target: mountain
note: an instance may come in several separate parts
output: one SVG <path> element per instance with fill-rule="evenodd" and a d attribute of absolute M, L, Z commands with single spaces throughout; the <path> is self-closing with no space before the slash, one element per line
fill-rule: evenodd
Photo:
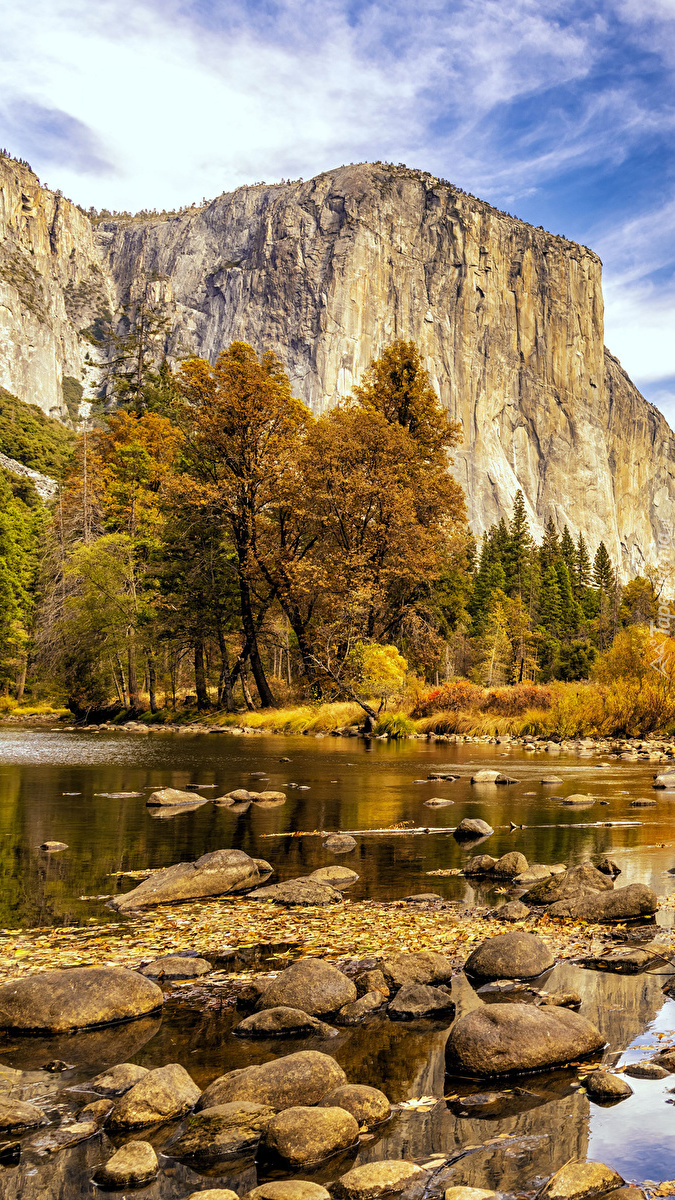
<path fill-rule="evenodd" d="M 642 397 L 603 342 L 601 262 L 591 250 L 533 227 L 426 173 L 379 163 L 341 167 L 308 181 L 238 188 L 202 208 L 142 218 L 120 217 L 92 224 L 78 207 L 42 188 L 28 167 L 0 158 L 0 384 L 51 413 L 67 414 L 66 397 L 83 385 L 88 395 L 97 380 L 96 324 L 146 295 L 167 307 L 174 355 L 194 351 L 211 359 L 235 337 L 275 351 L 286 364 L 295 393 L 318 413 L 346 396 L 371 359 L 397 336 L 416 340 L 441 399 L 464 432 L 453 470 L 466 491 L 472 526 L 477 534 L 510 511 L 516 490 L 522 488 L 535 534 L 549 517 L 586 536 L 593 551 L 602 538 L 625 576 L 656 560 L 658 531 L 675 523 L 675 437 L 661 414 Z"/>

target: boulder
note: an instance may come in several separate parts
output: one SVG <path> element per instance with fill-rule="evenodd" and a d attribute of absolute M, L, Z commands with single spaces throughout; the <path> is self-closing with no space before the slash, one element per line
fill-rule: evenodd
<path fill-rule="evenodd" d="M 46 1124 L 47 1121 L 42 1111 L 29 1103 L 9 1098 L 5 1096 L 0 1096 L 0 1131 L 21 1132 L 25 1130 Z"/>
<path fill-rule="evenodd" d="M 463 818 L 453 833 L 456 840 L 467 840 L 488 837 L 494 832 L 493 828 L 481 819 Z"/>
<path fill-rule="evenodd" d="M 265 989 L 257 1005 L 258 1011 L 282 1006 L 300 1010 L 314 1016 L 322 1016 L 336 1011 L 357 998 L 355 984 L 332 964 L 319 959 L 305 958 L 294 963 L 279 974 Z"/>
<path fill-rule="evenodd" d="M 547 908 L 547 914 L 554 917 L 585 920 L 594 923 L 619 921 L 652 915 L 658 910 L 658 897 L 652 889 L 643 884 L 635 883 L 602 895 L 590 892 L 582 893 L 575 897 L 561 900 Z"/>
<path fill-rule="evenodd" d="M 155 1151 L 150 1143 L 142 1141 L 131 1141 L 122 1146 L 108 1161 L 97 1168 L 94 1177 L 95 1181 L 104 1188 L 115 1189 L 144 1186 L 156 1178 L 159 1166 Z"/>
<path fill-rule="evenodd" d="M 531 910 L 519 900 L 515 899 L 500 906 L 492 911 L 492 916 L 499 921 L 513 922 L 528 919 L 532 916 Z"/>
<path fill-rule="evenodd" d="M 453 968 L 450 960 L 440 953 L 429 951 L 419 951 L 417 952 L 401 952 L 387 955 L 382 962 L 382 971 L 389 986 L 397 989 L 408 983 L 432 985 L 448 982 L 452 979 Z"/>
<path fill-rule="evenodd" d="M 490 874 L 497 860 L 489 855 L 485 854 L 473 856 L 467 863 L 463 869 L 464 876 L 481 876 Z"/>
<path fill-rule="evenodd" d="M 330 833 L 322 845 L 333 853 L 345 853 L 355 849 L 357 844 L 355 839 L 351 835 L 338 833 Z"/>
<path fill-rule="evenodd" d="M 383 972 L 378 968 L 367 970 L 356 976 L 355 981 L 358 995 L 361 996 L 373 991 L 380 991 L 386 998 L 391 993 Z"/>
<path fill-rule="evenodd" d="M 280 806 L 285 804 L 287 798 L 285 794 L 278 791 L 266 790 L 259 793 L 252 793 L 252 802 L 256 807 L 265 808 L 271 808 Z"/>
<path fill-rule="evenodd" d="M 652 1061 L 668 1069 L 671 1073 L 675 1072 L 675 1049 L 668 1049 L 653 1056 Z"/>
<path fill-rule="evenodd" d="M 192 863 L 179 863 L 155 872 L 131 891 L 111 899 L 109 906 L 121 912 L 131 911 L 166 903 L 173 903 L 243 891 L 258 887 L 272 874 L 272 868 L 264 860 L 254 859 L 241 850 L 222 849 L 204 855 Z"/>
<path fill-rule="evenodd" d="M 155 959 L 140 970 L 140 974 L 153 979 L 163 979 L 167 980 L 196 978 L 211 972 L 211 964 L 205 959 L 198 957 L 190 957 L 178 955 L 167 955 Z"/>
<path fill-rule="evenodd" d="M 567 1163 L 553 1175 L 539 1192 L 537 1200 L 583 1200 L 617 1188 L 625 1182 L 617 1172 L 604 1164 L 596 1162 L 583 1162 L 574 1160 Z"/>
<path fill-rule="evenodd" d="M 403 1191 L 412 1183 L 416 1176 L 423 1177 L 422 1169 L 414 1163 L 400 1159 L 367 1163 L 354 1168 L 339 1178 L 333 1186 L 332 1193 L 340 1200 L 379 1200 L 379 1197 Z"/>
<path fill-rule="evenodd" d="M 570 1008 L 579 1008 L 582 1001 L 582 996 L 577 992 L 572 991 L 568 992 L 556 992 L 552 993 L 544 992 L 540 993 L 540 1004 Z"/>
<path fill-rule="evenodd" d="M 107 1127 L 113 1130 L 125 1130 L 175 1119 L 184 1115 L 192 1109 L 200 1097 L 201 1091 L 184 1068 L 178 1064 L 172 1063 L 149 1071 L 118 1100 L 107 1122 Z"/>
<path fill-rule="evenodd" d="M 660 774 L 655 777 L 652 787 L 655 789 L 675 789 L 675 771 L 671 770 Z"/>
<path fill-rule="evenodd" d="M 119 967 L 82 967 L 62 970 L 53 970 L 10 981 L 0 986 L 0 1028 L 29 1032 L 65 1033 L 72 1030 L 134 1019 L 155 1011 L 163 1004 L 163 996 L 160 988 L 134 971 Z"/>
<path fill-rule="evenodd" d="M 583 1083 L 587 1093 L 593 1100 L 603 1103 L 612 1103 L 625 1098 L 633 1094 L 633 1090 L 625 1080 L 605 1070 L 597 1070 L 589 1073 Z"/>
<path fill-rule="evenodd" d="M 264 1136 L 264 1144 L 267 1151 L 277 1155 L 293 1167 L 301 1167 L 309 1163 L 318 1162 L 356 1143 L 359 1135 L 359 1127 L 354 1117 L 341 1107 L 302 1107 L 290 1107 L 274 1116 L 267 1126 Z"/>
<path fill-rule="evenodd" d="M 214 803 L 227 806 L 239 803 L 249 803 L 255 798 L 256 794 L 251 792 L 246 789 L 236 789 L 215 799 Z"/>
<path fill-rule="evenodd" d="M 514 877 L 513 882 L 520 886 L 530 886 L 542 880 L 547 879 L 551 876 L 551 868 L 544 864 L 534 863 L 536 864 L 530 864 L 526 870 Z"/>
<path fill-rule="evenodd" d="M 330 1194 L 324 1187 L 310 1181 L 295 1179 L 297 1180 L 271 1180 L 251 1190 L 244 1196 L 242 1200 L 330 1200 Z M 199 1200 L 206 1194 L 199 1193 Z"/>
<path fill-rule="evenodd" d="M 279 1006 L 255 1013 L 241 1021 L 233 1030 L 234 1036 L 254 1038 L 259 1037 L 296 1036 L 315 1036 L 323 1038 L 334 1036 L 336 1031 L 327 1024 L 301 1010 L 291 1007 Z"/>
<path fill-rule="evenodd" d="M 515 851 L 511 851 L 500 857 L 494 864 L 491 873 L 494 877 L 504 879 L 513 879 L 518 875 L 524 872 L 528 869 L 528 865 L 527 860 L 522 853 Z"/>
<path fill-rule="evenodd" d="M 333 1058 L 317 1051 L 301 1051 L 294 1054 L 283 1056 L 266 1063 L 234 1070 L 214 1080 L 202 1094 L 196 1106 L 198 1111 L 207 1108 L 240 1100 L 249 1100 L 270 1106 L 278 1110 L 300 1105 L 316 1105 L 331 1090 L 346 1083 L 346 1075 Z"/>
<path fill-rule="evenodd" d="M 412 983 L 407 983 L 402 986 L 388 1006 L 387 1013 L 391 1020 L 410 1020 L 427 1017 L 452 1020 L 455 1012 L 455 1005 L 447 991 L 428 985 Z"/>
<path fill-rule="evenodd" d="M 205 1161 L 216 1161 L 223 1158 L 254 1152 L 274 1115 L 274 1109 L 269 1106 L 247 1101 L 239 1101 L 204 1109 L 188 1118 L 184 1132 L 167 1143 L 165 1152 L 176 1158 L 193 1158 Z"/>
<path fill-rule="evenodd" d="M 356 1000 L 343 1006 L 334 1017 L 335 1024 L 341 1026 L 349 1026 L 359 1024 L 368 1016 L 382 1008 L 385 1002 L 386 998 L 382 991 L 375 990 L 362 996 Z"/>
<path fill-rule="evenodd" d="M 367 1129 L 371 1129 L 388 1119 L 391 1113 L 391 1107 L 389 1101 L 383 1092 L 376 1088 L 364 1085 L 346 1084 L 333 1090 L 326 1095 L 321 1102 L 321 1106 L 342 1108 L 352 1115 L 356 1121 L 360 1129 L 365 1125 Z"/>
<path fill-rule="evenodd" d="M 567 869 L 561 874 L 554 874 L 531 887 L 525 895 L 526 902 L 536 905 L 547 905 L 576 896 L 584 892 L 601 892 L 613 890 L 613 880 L 601 872 L 590 862 L 585 862 L 577 866 Z"/>
<path fill-rule="evenodd" d="M 146 802 L 147 807 L 160 806 L 166 807 L 171 806 L 179 806 L 185 804 L 193 805 L 197 803 L 203 803 L 207 802 L 207 798 L 201 796 L 194 792 L 183 791 L 168 787 L 163 788 L 151 793 Z"/>
<path fill-rule="evenodd" d="M 321 883 L 310 877 L 305 877 L 287 881 L 261 888 L 249 893 L 247 899 L 267 901 L 285 906 L 319 906 L 324 907 L 331 904 L 343 902 L 341 893 L 335 888 L 325 883 Z"/>
<path fill-rule="evenodd" d="M 443 897 L 438 893 L 419 893 L 402 897 L 400 902 L 412 904 L 436 904 L 443 901 Z"/>
<path fill-rule="evenodd" d="M 500 772 L 492 769 L 479 769 L 471 778 L 471 784 L 482 783 L 496 783 L 500 776 Z"/>
<path fill-rule="evenodd" d="M 639 1062 L 628 1064 L 624 1069 L 624 1073 L 630 1077 L 655 1080 L 666 1078 L 672 1071 L 654 1061 L 644 1060 Z"/>
<path fill-rule="evenodd" d="M 573 794 L 560 800 L 562 805 L 567 806 L 586 807 L 595 804 L 595 798 L 586 794 Z"/>
<path fill-rule="evenodd" d="M 469 1076 L 489 1076 L 529 1072 L 562 1065 L 598 1051 L 604 1047 L 605 1039 L 591 1023 L 569 1009 L 515 1002 L 489 1004 L 465 1014 L 453 1024 L 446 1045 L 446 1066 L 449 1074 Z"/>
<path fill-rule="evenodd" d="M 481 981 L 488 981 L 500 979 L 527 979 L 534 978 L 553 967 L 555 960 L 548 946 L 535 934 L 523 931 L 514 931 L 509 933 L 498 935 L 483 942 L 472 952 L 465 964 L 465 970 L 467 974 Z"/>
<path fill-rule="evenodd" d="M 342 890 L 354 884 L 359 879 L 359 875 L 350 869 L 340 865 L 331 865 L 314 871 L 307 878 L 323 884 L 325 883 L 338 890 Z"/>
<path fill-rule="evenodd" d="M 77 1090 L 95 1091 L 105 1096 L 114 1097 L 124 1094 L 148 1073 L 148 1069 L 139 1065 L 131 1063 L 123 1063 L 115 1066 L 95 1077 Z"/>

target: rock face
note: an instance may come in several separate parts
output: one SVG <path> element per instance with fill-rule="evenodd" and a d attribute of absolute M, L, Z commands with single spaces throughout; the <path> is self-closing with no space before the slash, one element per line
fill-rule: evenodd
<path fill-rule="evenodd" d="M 525 1003 L 495 1003 L 473 1010 L 456 1021 L 452 1027 L 446 1045 L 446 1067 L 451 1075 L 488 1076 L 534 1071 L 563 1064 L 600 1050 L 606 1041 L 594 1026 L 576 1013 L 567 1009 L 550 1006 L 535 1007 Z"/>
<path fill-rule="evenodd" d="M 295 1054 L 284 1056 L 263 1064 L 235 1070 L 214 1080 L 202 1094 L 197 1104 L 198 1110 L 236 1101 L 247 1100 L 268 1105 L 277 1110 L 298 1106 L 318 1104 L 329 1091 L 346 1083 L 345 1073 L 333 1058 L 316 1051 L 302 1051 Z"/>
<path fill-rule="evenodd" d="M 46 190 L 29 169 L 2 156 L 0 160 L 0 339 L 0 385 L 49 411 L 64 412 L 62 378 L 81 379 L 90 345 L 85 332 L 103 315 L 147 293 L 167 307 L 174 349 L 185 348 L 211 359 L 235 337 L 277 352 L 288 367 L 293 391 L 317 412 L 339 402 L 395 334 L 417 341 L 445 407 L 463 425 L 464 443 L 456 452 L 454 472 L 467 491 L 475 533 L 510 513 L 517 487 L 523 490 L 533 531 L 540 533 L 549 511 L 576 536 L 581 529 L 593 550 L 603 538 L 614 561 L 635 572 L 657 556 L 658 517 L 671 524 L 675 516 L 675 438 L 660 413 L 645 401 L 604 346 L 600 260 L 590 250 L 530 226 L 424 172 L 377 163 L 341 167 L 306 182 L 243 187 L 219 197 L 208 206 L 167 219 L 104 221 L 93 230 L 86 216 L 66 200 Z"/>
<path fill-rule="evenodd" d="M 481 981 L 489 981 L 499 979 L 511 979 L 534 978 L 554 966 L 554 957 L 544 942 L 535 934 L 518 931 L 496 936 L 483 942 L 471 953 L 464 966 L 467 974 Z"/>
<path fill-rule="evenodd" d="M 33 1032 L 63 1033 L 75 1029 L 124 1021 L 144 1016 L 160 1007 L 163 1001 L 161 989 L 138 973 L 119 967 L 86 967 L 46 972 L 0 985 L 0 1028 Z"/>
<path fill-rule="evenodd" d="M 193 863 L 181 863 L 156 871 L 131 891 L 110 900 L 110 906 L 122 912 L 146 908 L 154 905 L 226 894 L 256 888 L 272 874 L 272 868 L 262 860 L 250 858 L 245 852 L 239 850 L 221 849 L 204 855 Z"/>

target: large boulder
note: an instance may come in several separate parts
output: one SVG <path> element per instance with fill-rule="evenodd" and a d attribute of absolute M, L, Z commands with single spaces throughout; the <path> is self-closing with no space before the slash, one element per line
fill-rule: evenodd
<path fill-rule="evenodd" d="M 379 1200 L 379 1197 L 393 1194 L 403 1191 L 419 1178 L 425 1178 L 422 1169 L 416 1164 L 402 1159 L 371 1162 L 355 1167 L 337 1180 L 332 1189 L 333 1194 L 340 1200 Z"/>
<path fill-rule="evenodd" d="M 136 972 L 119 967 L 84 967 L 61 970 L 53 970 L 0 984 L 0 1028 L 16 1031 L 62 1033 L 77 1029 L 129 1020 L 144 1016 L 158 1009 L 164 1003 L 160 987 Z"/>
<path fill-rule="evenodd" d="M 192 1109 L 200 1097 L 201 1091 L 181 1065 L 174 1063 L 147 1072 L 140 1081 L 128 1090 L 117 1102 L 107 1122 L 107 1127 L 113 1130 L 124 1130 L 167 1121 L 183 1116 Z"/>
<path fill-rule="evenodd" d="M 616 1171 L 602 1163 L 572 1160 L 559 1169 L 548 1181 L 539 1193 L 540 1200 L 582 1200 L 617 1189 L 625 1182 Z"/>
<path fill-rule="evenodd" d="M 382 971 L 388 984 L 392 988 L 397 989 L 408 983 L 431 985 L 450 982 L 453 971 L 452 963 L 442 954 L 431 951 L 419 951 L 417 952 L 400 952 L 387 955 L 382 962 Z"/>
<path fill-rule="evenodd" d="M 122 913 L 166 903 L 172 903 L 239 892 L 259 887 L 272 873 L 272 868 L 264 860 L 254 859 L 241 850 L 222 849 L 204 855 L 192 863 L 179 863 L 155 872 L 131 891 L 112 899 L 108 904 Z"/>
<path fill-rule="evenodd" d="M 320 1161 L 337 1152 L 355 1144 L 358 1140 L 359 1128 L 356 1119 L 342 1107 L 290 1107 L 274 1116 L 266 1128 L 264 1142 L 267 1151 L 277 1155 L 293 1167 L 301 1167 L 309 1163 Z"/>
<path fill-rule="evenodd" d="M 267 1105 L 278 1110 L 300 1105 L 317 1105 L 330 1090 L 347 1083 L 345 1073 L 333 1058 L 317 1051 L 301 1051 L 294 1054 L 283 1056 L 266 1063 L 234 1070 L 214 1080 L 202 1094 L 196 1106 L 198 1110 L 236 1101 L 248 1100 Z"/>
<path fill-rule="evenodd" d="M 539 1008 L 524 1002 L 488 1004 L 471 1011 L 457 1020 L 452 1027 L 446 1045 L 446 1067 L 450 1074 L 464 1076 L 488 1076 L 530 1072 L 565 1064 L 596 1052 L 604 1047 L 605 1039 L 592 1024 L 571 1010 L 547 1005 Z"/>
<path fill-rule="evenodd" d="M 596 922 L 610 922 L 654 915 L 658 908 L 658 898 L 655 892 L 645 884 L 635 883 L 605 894 L 586 892 L 568 899 L 563 899 L 548 907 L 547 914 L 555 917 Z"/>
<path fill-rule="evenodd" d="M 369 1129 L 380 1124 L 389 1118 L 391 1111 L 390 1103 L 384 1093 L 378 1089 L 370 1086 L 346 1084 L 333 1090 L 326 1095 L 321 1102 L 322 1107 L 339 1107 L 350 1113 L 355 1119 L 359 1127 L 365 1126 Z"/>
<path fill-rule="evenodd" d="M 515 931 L 495 936 L 483 942 L 471 953 L 465 965 L 465 970 L 467 974 L 483 982 L 500 979 L 527 979 L 536 977 L 553 967 L 555 960 L 548 946 L 535 934 L 523 931 Z"/>
<path fill-rule="evenodd" d="M 252 1014 L 241 1021 L 233 1031 L 235 1036 L 254 1038 L 265 1038 L 283 1036 L 312 1036 L 325 1038 L 335 1036 L 336 1032 L 331 1026 L 299 1009 L 285 1006 L 280 1006 Z"/>
<path fill-rule="evenodd" d="M 456 840 L 461 841 L 473 840 L 490 836 L 495 831 L 489 824 L 481 819 L 463 818 L 452 834 Z"/>
<path fill-rule="evenodd" d="M 521 853 L 517 851 L 511 851 L 500 857 L 494 864 L 491 873 L 495 878 L 513 879 L 518 875 L 526 871 L 528 867 L 528 863 L 526 857 Z"/>
<path fill-rule="evenodd" d="M 199 795 L 194 792 L 188 792 L 168 787 L 156 791 L 151 794 L 146 801 L 146 805 L 150 807 L 157 806 L 167 807 L 168 806 L 193 805 L 207 802 L 207 798 Z"/>
<path fill-rule="evenodd" d="M 531 887 L 523 897 L 526 902 L 535 905 L 550 905 L 586 892 L 603 892 L 613 890 L 613 880 L 599 870 L 589 861 L 568 869 L 564 873 L 552 875 Z"/>
<path fill-rule="evenodd" d="M 328 905 L 342 902 L 342 896 L 340 891 L 326 883 L 322 883 L 310 877 L 306 877 L 286 881 L 265 887 L 259 888 L 249 894 L 248 899 L 266 901 L 286 906 L 319 906 L 324 907 Z"/>
<path fill-rule="evenodd" d="M 407 983 L 402 986 L 388 1006 L 387 1013 L 391 1020 L 411 1020 L 420 1018 L 453 1019 L 455 1011 L 455 1005 L 446 990 L 423 984 Z"/>
<path fill-rule="evenodd" d="M 319 959 L 308 958 L 297 961 L 280 973 L 265 989 L 257 1005 L 259 1011 L 283 1006 L 301 1010 L 314 1016 L 329 1014 L 356 1000 L 358 993 L 353 982 L 332 964 Z"/>
<path fill-rule="evenodd" d="M 150 1143 L 142 1141 L 132 1141 L 127 1143 L 114 1153 L 108 1161 L 97 1168 L 94 1177 L 96 1182 L 101 1186 L 108 1189 L 119 1189 L 144 1186 L 154 1180 L 158 1172 L 158 1160 L 154 1149 Z"/>
<path fill-rule="evenodd" d="M 205 1161 L 214 1161 L 231 1156 L 249 1154 L 255 1151 L 274 1114 L 274 1109 L 269 1106 L 247 1101 L 240 1101 L 207 1108 L 188 1118 L 184 1132 L 167 1144 L 165 1151 L 175 1158 L 193 1158 Z"/>

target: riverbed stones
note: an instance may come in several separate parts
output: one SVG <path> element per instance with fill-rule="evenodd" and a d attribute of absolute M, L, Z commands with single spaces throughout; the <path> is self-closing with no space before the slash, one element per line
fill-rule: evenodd
<path fill-rule="evenodd" d="M 342 895 L 336 888 L 310 877 L 303 877 L 294 879 L 257 889 L 249 893 L 247 899 L 272 902 L 284 906 L 301 906 L 324 907 L 333 904 L 342 903 Z"/>
<path fill-rule="evenodd" d="M 464 876 L 481 876 L 490 874 L 497 860 L 487 854 L 472 856 L 463 869 Z"/>
<path fill-rule="evenodd" d="M 316 1107 L 298 1106 L 289 1108 L 279 1113 L 269 1122 L 264 1135 L 264 1146 L 267 1151 L 280 1157 L 292 1167 L 301 1167 L 309 1163 L 318 1162 L 356 1143 L 359 1133 L 359 1127 L 354 1117 L 341 1107 Z"/>
<path fill-rule="evenodd" d="M 278 1006 L 265 1011 L 254 1013 L 240 1022 L 233 1031 L 235 1036 L 253 1038 L 261 1038 L 285 1036 L 314 1036 L 324 1038 L 335 1036 L 336 1031 L 329 1025 L 304 1011 L 289 1006 Z"/>
<path fill-rule="evenodd" d="M 340 854 L 348 852 L 356 848 L 357 842 L 351 835 L 339 833 L 330 833 L 323 843 L 324 847 L 334 853 Z"/>
<path fill-rule="evenodd" d="M 97 1168 L 94 1177 L 96 1182 L 103 1187 L 113 1189 L 142 1186 L 151 1182 L 156 1178 L 159 1166 L 155 1151 L 149 1142 L 141 1141 L 130 1141 L 120 1148 L 108 1161 Z"/>
<path fill-rule="evenodd" d="M 494 864 L 491 873 L 495 878 L 504 879 L 513 879 L 518 875 L 526 871 L 528 867 L 527 859 L 523 854 L 517 851 L 511 851 L 501 856 Z"/>
<path fill-rule="evenodd" d="M 193 805 L 197 803 L 203 803 L 207 802 L 207 798 L 201 796 L 194 792 L 189 792 L 167 787 L 153 792 L 148 798 L 145 805 L 149 807 L 158 806 L 166 807 L 173 806 L 179 806 L 185 804 Z"/>
<path fill-rule="evenodd" d="M 204 855 L 192 863 L 179 863 L 155 872 L 131 891 L 111 899 L 109 906 L 123 912 L 138 910 L 161 904 L 178 902 L 244 891 L 257 887 L 273 874 L 271 866 L 263 860 L 252 858 L 243 851 L 231 849 L 220 849 Z"/>
<path fill-rule="evenodd" d="M 132 1063 L 123 1063 L 116 1065 L 95 1077 L 80 1088 L 75 1090 L 82 1090 L 93 1091 L 107 1097 L 116 1097 L 124 1094 L 148 1073 L 148 1068 Z"/>
<path fill-rule="evenodd" d="M 351 886 L 358 881 L 359 875 L 345 866 L 336 864 L 326 867 L 320 868 L 311 873 L 307 878 L 314 880 L 320 883 L 328 883 L 331 887 L 341 890 Z"/>
<path fill-rule="evenodd" d="M 200 1098 L 201 1092 L 188 1073 L 180 1064 L 172 1063 L 149 1071 L 118 1100 L 107 1122 L 107 1127 L 113 1130 L 126 1130 L 175 1119 L 188 1113 Z"/>
<path fill-rule="evenodd" d="M 367 1163 L 354 1168 L 339 1178 L 332 1188 L 333 1195 L 340 1200 L 379 1200 L 380 1197 L 401 1192 L 407 1188 L 417 1176 L 423 1176 L 422 1169 L 416 1164 L 400 1159 Z"/>
<path fill-rule="evenodd" d="M 486 822 L 478 818 L 463 818 L 452 834 L 456 840 L 468 840 L 481 838 L 491 836 L 494 832 L 493 828 Z"/>
<path fill-rule="evenodd" d="M 652 889 L 642 883 L 635 883 L 602 895 L 590 892 L 559 901 L 549 906 L 546 913 L 550 916 L 601 923 L 626 920 L 652 915 L 658 910 L 658 897 Z"/>
<path fill-rule="evenodd" d="M 465 970 L 468 975 L 485 982 L 500 979 L 527 979 L 534 978 L 553 967 L 555 960 L 548 946 L 535 934 L 523 931 L 515 931 L 498 935 L 483 942 L 472 952 L 465 964 Z"/>
<path fill-rule="evenodd" d="M 444 1200 L 497 1200 L 497 1193 L 488 1190 L 460 1185 L 448 1188 L 444 1193 Z"/>
<path fill-rule="evenodd" d="M 251 1190 L 244 1196 L 242 1200 L 330 1200 L 330 1193 L 322 1186 L 310 1181 L 295 1179 L 297 1180 L 271 1180 Z M 208 1197 L 208 1193 L 199 1193 L 199 1200 L 205 1195 Z"/>
<path fill-rule="evenodd" d="M 206 960 L 200 957 L 190 957 L 178 955 L 166 955 L 156 959 L 140 969 L 140 974 L 153 979 L 162 979 L 170 981 L 176 979 L 187 979 L 200 977 L 212 971 L 211 964 Z"/>
<path fill-rule="evenodd" d="M 624 1069 L 624 1074 L 636 1078 L 656 1080 L 665 1078 L 672 1072 L 665 1067 L 652 1060 L 643 1060 L 639 1062 L 628 1064 Z"/>
<path fill-rule="evenodd" d="M 193 1158 L 204 1161 L 216 1161 L 223 1158 L 252 1153 L 257 1147 L 274 1115 L 274 1109 L 267 1105 L 246 1101 L 239 1101 L 204 1109 L 188 1118 L 184 1132 L 167 1144 L 166 1150 L 174 1158 Z"/>
<path fill-rule="evenodd" d="M 471 784 L 484 783 L 496 783 L 500 776 L 500 772 L 492 769 L 479 769 L 471 778 Z"/>
<path fill-rule="evenodd" d="M 354 981 L 356 986 L 359 997 L 373 991 L 379 991 L 387 998 L 391 993 L 383 972 L 379 968 L 364 971 L 356 977 Z"/>
<path fill-rule="evenodd" d="M 306 958 L 294 963 L 279 974 L 265 989 L 256 1007 L 259 1011 L 281 1006 L 299 1009 L 316 1017 L 332 1013 L 358 998 L 355 983 L 330 963 L 319 959 Z"/>
<path fill-rule="evenodd" d="M 564 796 L 560 802 L 571 808 L 589 808 L 591 804 L 595 804 L 595 796 L 588 796 L 581 792 L 576 792 L 571 796 Z"/>
<path fill-rule="evenodd" d="M 387 955 L 382 961 L 381 969 L 389 986 L 393 989 L 401 988 L 405 984 L 411 983 L 433 985 L 450 982 L 453 971 L 452 963 L 444 955 L 431 951 L 419 951 L 415 952 L 400 952 Z"/>
<path fill-rule="evenodd" d="M 617 949 L 603 955 L 589 955 L 576 960 L 582 967 L 625 974 L 636 974 L 641 972 L 661 957 L 660 953 L 639 946 Z"/>
<path fill-rule="evenodd" d="M 354 1117 L 360 1129 L 365 1125 L 368 1130 L 387 1120 L 391 1114 L 391 1108 L 389 1100 L 380 1089 L 364 1085 L 346 1084 L 333 1090 L 326 1095 L 321 1102 L 322 1107 L 338 1107 L 344 1109 Z"/>
<path fill-rule="evenodd" d="M 604 1070 L 596 1070 L 589 1073 L 582 1082 L 588 1094 L 592 1099 L 601 1103 L 613 1103 L 624 1099 L 633 1094 L 633 1090 L 625 1079 Z"/>
<path fill-rule="evenodd" d="M 515 922 L 528 919 L 532 916 L 531 910 L 519 900 L 515 899 L 500 906 L 492 911 L 492 916 L 500 921 Z"/>
<path fill-rule="evenodd" d="M 551 1177 L 538 1194 L 537 1200 L 585 1200 L 620 1187 L 626 1182 L 616 1171 L 602 1163 L 573 1160 L 567 1163 Z"/>
<path fill-rule="evenodd" d="M 535 863 L 529 865 L 527 869 L 514 877 L 513 882 L 519 886 L 530 886 L 544 879 L 548 879 L 552 873 L 551 868 L 545 864 Z"/>
<path fill-rule="evenodd" d="M 374 990 L 365 994 L 354 1001 L 343 1006 L 338 1012 L 333 1019 L 336 1025 L 343 1027 L 359 1024 L 368 1017 L 382 1008 L 386 999 L 385 995 L 379 990 Z"/>
<path fill-rule="evenodd" d="M 121 967 L 83 967 L 49 971 L 0 984 L 0 1028 L 17 1031 L 58 1033 L 138 1018 L 157 1010 L 164 1003 L 161 988 L 138 973 Z"/>
<path fill-rule="evenodd" d="M 442 989 L 427 985 L 414 983 L 407 983 L 402 986 L 388 1006 L 387 1014 L 391 1020 L 405 1021 L 421 1018 L 442 1018 L 453 1019 L 455 1011 L 455 1006 L 448 992 Z"/>
<path fill-rule="evenodd" d="M 489 1076 L 529 1072 L 565 1064 L 596 1052 L 604 1047 L 605 1039 L 589 1021 L 569 1009 L 515 1002 L 489 1004 L 465 1014 L 452 1025 L 446 1046 L 446 1066 L 449 1074 L 464 1076 Z"/>
<path fill-rule="evenodd" d="M 256 794 L 247 790 L 248 789 L 236 789 L 220 797 L 214 798 L 214 803 L 228 807 L 235 804 L 252 802 Z"/>
<path fill-rule="evenodd" d="M 271 1106 L 277 1111 L 300 1105 L 317 1105 L 330 1090 L 347 1083 L 345 1073 L 332 1057 L 317 1051 L 302 1051 L 280 1057 L 266 1063 L 234 1070 L 214 1080 L 202 1094 L 196 1106 L 198 1110 L 243 1099 Z"/>
<path fill-rule="evenodd" d="M 567 869 L 561 874 L 554 874 L 531 887 L 527 892 L 524 898 L 527 903 L 538 905 L 549 905 L 590 892 L 598 892 L 613 891 L 613 880 L 604 873 L 599 871 L 591 862 L 588 861 Z"/>
<path fill-rule="evenodd" d="M 47 1123 L 42 1111 L 33 1105 L 21 1101 L 0 1096 L 0 1131 L 21 1132 Z"/>

